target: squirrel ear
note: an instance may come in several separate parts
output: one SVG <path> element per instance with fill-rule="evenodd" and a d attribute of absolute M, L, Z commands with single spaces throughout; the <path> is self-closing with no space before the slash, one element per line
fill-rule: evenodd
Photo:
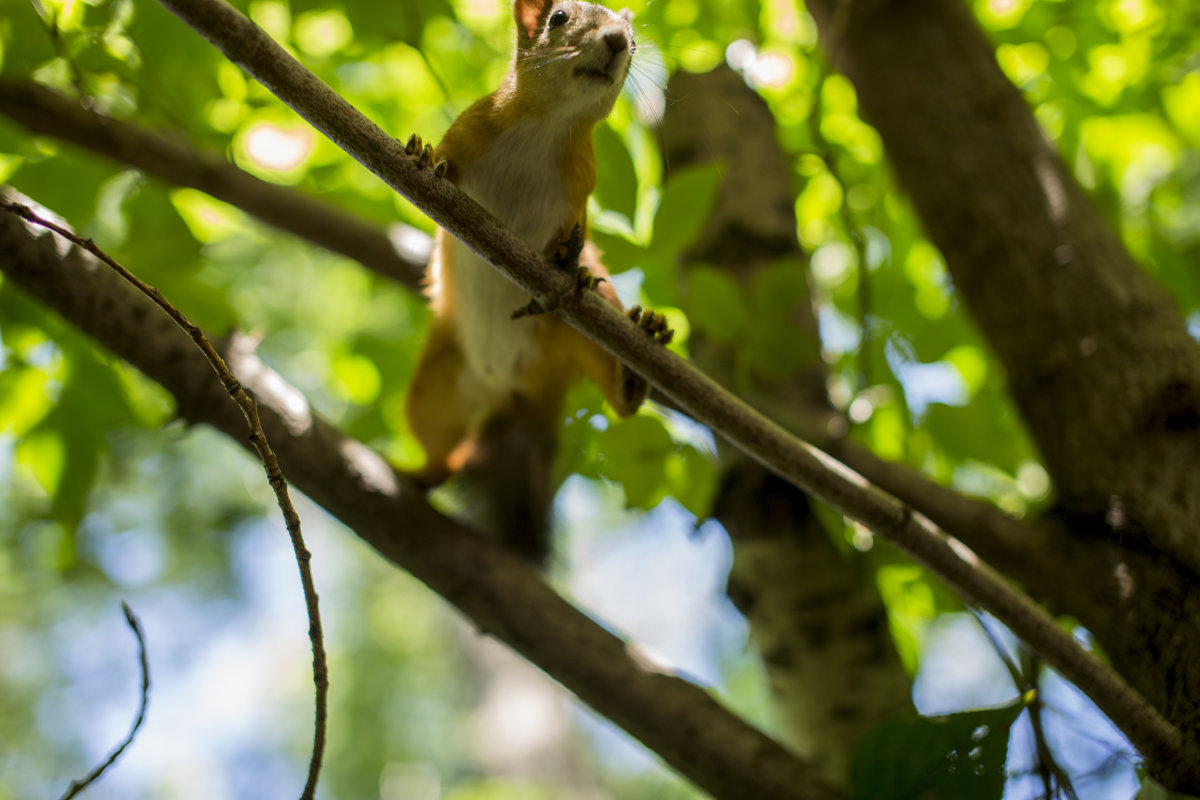
<path fill-rule="evenodd" d="M 514 0 L 514 15 L 518 28 L 518 32 L 527 38 L 531 39 L 535 37 L 540 27 L 539 23 L 543 15 L 548 12 L 554 0 Z"/>

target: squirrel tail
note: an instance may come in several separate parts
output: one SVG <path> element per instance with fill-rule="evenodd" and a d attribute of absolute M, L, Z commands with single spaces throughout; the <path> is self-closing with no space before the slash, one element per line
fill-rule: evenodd
<path fill-rule="evenodd" d="M 557 446 L 557 419 L 543 407 L 522 396 L 516 396 L 509 404 L 486 417 L 473 437 L 471 451 L 459 474 L 469 517 L 482 532 L 496 537 L 514 552 L 538 566 L 544 566 L 551 550 L 551 520 L 554 489 L 553 469 Z"/>

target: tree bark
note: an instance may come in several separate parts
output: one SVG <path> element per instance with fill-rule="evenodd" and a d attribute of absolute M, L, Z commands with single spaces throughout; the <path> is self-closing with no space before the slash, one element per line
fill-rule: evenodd
<path fill-rule="evenodd" d="M 1009 389 L 1053 479 L 1058 500 L 1044 557 L 1071 565 L 1060 573 L 1062 585 L 1030 587 L 1060 604 L 1093 631 L 1119 669 L 1194 739 L 1200 727 L 1200 604 L 1196 589 L 1200 563 L 1200 353 L 1172 299 L 1135 264 L 1044 136 L 1020 94 L 1003 75 L 968 6 L 957 0 L 917 2 L 813 0 L 808 7 L 818 24 L 824 49 L 856 86 L 863 115 L 878 129 L 899 179 L 910 194 L 931 238 L 943 252 L 957 291 L 1008 373 Z"/>
<path fill-rule="evenodd" d="M 762 657 L 777 710 L 789 742 L 801 754 L 814 760 L 827 780 L 845 786 L 852 754 L 862 733 L 885 717 L 911 709 L 910 681 L 894 649 L 883 604 L 869 573 L 832 543 L 842 532 L 826 530 L 803 494 L 721 442 L 722 483 L 712 511 L 732 538 L 734 557 L 727 593 L 750 623 L 751 636 Z M 687 268 L 700 264 L 722 269 L 744 288 L 781 258 L 792 259 L 799 275 L 805 259 L 798 243 L 788 166 L 775 138 L 775 123 L 765 103 L 730 68 L 722 67 L 703 75 L 676 73 L 667 87 L 668 100 L 661 130 L 665 161 L 674 169 L 719 161 L 724 169 L 714 211 L 684 259 L 686 295 Z M 715 342 L 694 329 L 689 342 L 695 363 L 775 418 L 812 428 L 814 420 L 836 421 L 825 397 L 825 375 L 811 302 L 805 294 L 790 312 L 795 322 L 795 347 L 805 354 L 805 365 L 788 376 L 770 376 L 736 368 L 736 347 Z"/>

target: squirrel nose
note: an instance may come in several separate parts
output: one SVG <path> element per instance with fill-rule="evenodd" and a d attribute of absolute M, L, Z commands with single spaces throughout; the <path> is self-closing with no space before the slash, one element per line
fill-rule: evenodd
<path fill-rule="evenodd" d="M 612 55 L 619 54 L 628 48 L 628 39 L 624 32 L 615 30 L 607 32 L 603 36 L 603 40 Z"/>

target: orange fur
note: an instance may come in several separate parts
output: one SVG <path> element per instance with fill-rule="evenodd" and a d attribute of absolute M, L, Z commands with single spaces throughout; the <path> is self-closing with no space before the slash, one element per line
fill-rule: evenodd
<path fill-rule="evenodd" d="M 410 427 L 428 456 L 419 477 L 433 485 L 462 470 L 483 470 L 480 461 L 500 459 L 508 441 L 502 427 L 544 430 L 535 447 L 512 449 L 533 452 L 540 462 L 552 446 L 566 392 L 581 376 L 594 379 L 619 415 L 633 414 L 644 396 L 644 382 L 634 379 L 616 359 L 551 313 L 512 321 L 507 315 L 522 304 L 520 291 L 445 232 L 438 230 L 427 283 L 434 317 L 405 405 Z M 537 250 L 550 257 L 576 226 L 587 232 L 586 203 L 597 179 L 592 130 L 610 109 L 628 68 L 629 22 L 601 7 L 580 3 L 569 7 L 580 18 L 556 33 L 547 24 L 548 0 L 516 0 L 513 13 L 518 25 L 518 54 L 500 89 L 475 103 L 459 116 L 436 149 L 436 158 L 447 161 L 446 177 L 465 190 Z M 599 277 L 607 277 L 596 248 L 588 243 L 579 261 Z M 607 281 L 596 290 L 618 309 L 620 304 Z M 611 44 L 618 33 L 628 45 L 624 53 Z M 596 77 L 603 69 L 614 73 L 607 84 Z M 549 503 L 542 486 L 534 494 Z"/>

